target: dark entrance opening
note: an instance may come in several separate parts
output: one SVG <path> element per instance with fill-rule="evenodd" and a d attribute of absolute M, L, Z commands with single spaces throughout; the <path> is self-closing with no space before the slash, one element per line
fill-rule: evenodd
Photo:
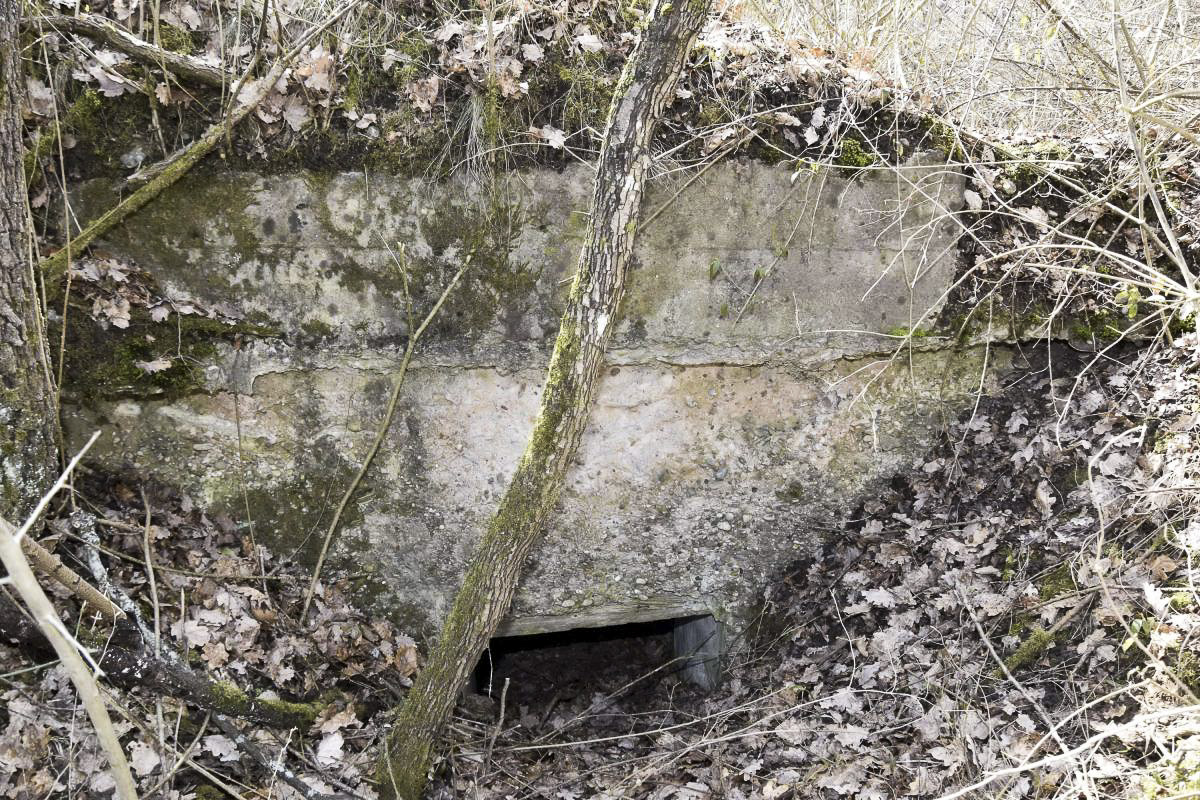
<path fill-rule="evenodd" d="M 507 702 L 536 703 L 554 695 L 564 698 L 614 692 L 635 681 L 650 687 L 672 677 L 708 690 L 716 685 L 719 675 L 723 636 L 722 626 L 710 614 L 516 636 L 494 638 L 475 669 L 473 682 L 476 692 L 498 698 L 508 679 Z"/>

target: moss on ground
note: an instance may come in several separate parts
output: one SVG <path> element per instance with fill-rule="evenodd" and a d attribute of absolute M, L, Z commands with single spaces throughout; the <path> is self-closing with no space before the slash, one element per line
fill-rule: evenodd
<path fill-rule="evenodd" d="M 1004 659 L 1005 666 L 1010 673 L 1014 673 L 1022 668 L 1035 662 L 1049 649 L 1053 646 L 1055 639 L 1054 635 L 1037 626 L 1011 655 Z M 991 673 L 996 677 L 1003 677 L 1003 671 L 998 668 Z"/>
<path fill-rule="evenodd" d="M 1065 563 L 1060 564 L 1037 580 L 1036 585 L 1039 593 L 1039 597 L 1043 600 L 1050 600 L 1064 594 L 1074 591 L 1077 587 L 1069 564 Z"/>
<path fill-rule="evenodd" d="M 1185 649 L 1180 651 L 1172 669 L 1176 677 L 1194 694 L 1200 696 L 1200 655 L 1190 649 Z M 1189 604 L 1191 599 L 1189 595 Z"/>

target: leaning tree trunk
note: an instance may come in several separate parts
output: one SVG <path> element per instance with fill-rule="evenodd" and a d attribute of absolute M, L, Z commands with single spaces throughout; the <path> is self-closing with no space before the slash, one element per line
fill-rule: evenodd
<path fill-rule="evenodd" d="M 57 475 L 53 405 L 31 266 L 22 163 L 22 145 L 20 104 L 23 93 L 18 41 L 19 0 L 0 0 L 0 517 L 21 520 Z"/>
<path fill-rule="evenodd" d="M 560 491 L 586 423 L 631 258 L 646 176 L 651 162 L 650 145 L 660 117 L 672 98 L 686 56 L 708 13 L 712 0 L 678 0 L 655 3 L 641 38 L 622 74 L 610 112 L 597 170 L 591 219 L 549 366 L 538 415 L 528 443 L 509 486 L 474 555 L 430 659 L 410 691 L 388 737 L 380 761 L 380 787 L 384 797 L 417 800 L 425 787 L 436 741 L 473 666 L 508 611 L 525 562 L 540 537 Z"/>

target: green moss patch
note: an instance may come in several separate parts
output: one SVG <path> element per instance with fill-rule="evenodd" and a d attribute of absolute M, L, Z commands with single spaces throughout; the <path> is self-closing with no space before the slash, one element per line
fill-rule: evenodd
<path fill-rule="evenodd" d="M 875 155 L 867 151 L 861 141 L 852 137 L 847 137 L 842 139 L 838 154 L 835 160 L 836 164 L 843 167 L 858 169 L 869 167 L 876 163 Z"/>
<path fill-rule="evenodd" d="M 1048 650 L 1053 646 L 1055 639 L 1054 635 L 1039 627 L 1032 630 L 1029 635 L 1008 658 L 1004 660 L 1005 666 L 1010 673 L 1014 673 L 1022 668 L 1035 662 Z M 994 677 L 1003 677 L 1003 671 L 998 668 L 992 672 Z"/>
<path fill-rule="evenodd" d="M 231 342 L 239 334 L 271 335 L 274 331 L 264 327 L 249 325 L 232 325 L 206 318 L 173 315 L 163 322 L 153 322 L 144 308 L 131 309 L 129 326 L 125 329 L 110 326 L 106 329 L 88 315 L 88 310 L 74 304 L 68 317 L 62 389 L 67 396 L 82 401 L 131 397 L 171 399 L 204 390 L 204 365 L 216 355 L 219 342 Z M 49 332 L 51 341 L 57 343 L 61 334 L 61 323 L 51 323 Z M 159 370 L 138 365 L 169 360 L 171 365 Z"/>
<path fill-rule="evenodd" d="M 1073 591 L 1077 588 L 1069 564 L 1063 562 L 1035 582 L 1042 600 L 1050 600 Z"/>
<path fill-rule="evenodd" d="M 447 203 L 422 220 L 421 233 L 433 252 L 432 258 L 416 260 L 413 264 L 413 283 L 422 304 L 427 305 L 439 295 L 445 283 L 466 258 L 471 263 L 456 289 L 450 295 L 430 330 L 433 335 L 457 335 L 477 333 L 486 329 L 499 317 L 501 324 L 512 329 L 535 299 L 534 293 L 542 268 L 513 258 L 511 254 L 524 221 L 524 210 L 517 199 L 506 196 L 502 188 L 485 208 L 464 208 Z"/>

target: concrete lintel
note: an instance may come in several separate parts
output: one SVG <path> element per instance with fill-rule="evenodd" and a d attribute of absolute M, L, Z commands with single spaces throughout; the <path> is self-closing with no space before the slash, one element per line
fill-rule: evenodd
<path fill-rule="evenodd" d="M 700 600 L 682 601 L 677 597 L 670 600 L 649 600 L 640 605 L 607 606 L 561 615 L 538 615 L 510 618 L 501 624 L 494 637 L 522 636 L 588 628 L 598 628 L 638 623 L 711 615 L 711 610 L 708 604 Z"/>

